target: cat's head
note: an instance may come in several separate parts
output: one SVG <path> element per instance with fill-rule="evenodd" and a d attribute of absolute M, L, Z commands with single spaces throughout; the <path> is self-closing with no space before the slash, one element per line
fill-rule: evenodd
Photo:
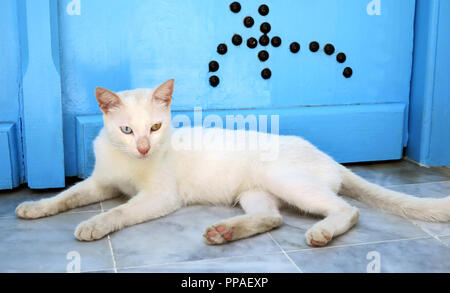
<path fill-rule="evenodd" d="M 174 81 L 172 78 L 155 89 L 139 89 L 126 91 L 115 93 L 104 88 L 99 87 L 95 89 L 95 94 L 100 108 L 103 113 L 104 126 L 109 140 L 112 145 L 118 149 L 138 159 L 145 159 L 151 156 L 165 140 L 166 135 L 170 130 L 171 117 L 170 108 L 174 86 Z"/>

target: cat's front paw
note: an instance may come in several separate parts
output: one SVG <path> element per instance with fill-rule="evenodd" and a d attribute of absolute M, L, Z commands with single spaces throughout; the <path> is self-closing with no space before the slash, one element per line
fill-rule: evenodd
<path fill-rule="evenodd" d="M 81 241 L 92 241 L 100 239 L 109 234 L 111 231 L 108 225 L 96 219 L 92 219 L 83 222 L 78 225 L 76 229 L 74 234 L 77 239 Z"/>
<path fill-rule="evenodd" d="M 329 231 L 321 227 L 313 227 L 307 231 L 305 235 L 307 244 L 314 247 L 321 247 L 325 246 L 331 241 L 333 236 L 332 235 Z"/>
<path fill-rule="evenodd" d="M 38 201 L 29 201 L 21 204 L 16 208 L 15 212 L 17 216 L 23 219 L 35 219 L 47 216 L 49 215 L 43 203 Z"/>

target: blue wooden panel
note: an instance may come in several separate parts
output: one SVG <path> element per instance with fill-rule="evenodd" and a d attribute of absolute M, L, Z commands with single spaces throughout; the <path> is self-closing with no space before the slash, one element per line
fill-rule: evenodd
<path fill-rule="evenodd" d="M 51 13 L 51 8 L 55 8 L 55 1 L 42 1 L 26 0 L 26 16 L 27 66 L 23 81 L 23 102 L 25 154 L 28 185 L 32 188 L 62 187 L 65 185 L 63 140 L 60 78 L 55 66 L 59 62 L 54 60 L 54 46 L 58 46 L 58 40 L 51 40 L 55 36 L 51 25 L 53 17 L 57 17 L 56 12 Z"/>
<path fill-rule="evenodd" d="M 231 1 L 190 0 L 144 1 L 139 0 L 121 1 L 81 1 L 80 11 L 67 6 L 71 1 L 60 1 L 59 7 L 65 155 L 66 175 L 77 175 L 76 117 L 80 115 L 98 114 L 99 110 L 93 94 L 95 86 L 103 86 L 116 91 L 142 87 L 152 87 L 170 78 L 176 78 L 174 110 L 191 110 L 195 105 L 207 109 L 266 109 L 310 105 L 320 106 L 386 103 L 402 103 L 408 106 L 413 44 L 413 31 L 415 0 L 382 1 L 381 15 L 368 15 L 367 10 L 368 0 L 305 0 L 263 1 L 271 7 L 268 17 L 261 17 L 256 10 L 262 2 L 255 0 L 242 1 L 242 12 L 234 15 L 228 7 Z M 258 60 L 257 53 L 262 47 L 252 50 L 243 45 L 236 47 L 231 44 L 232 35 L 239 32 L 245 40 L 251 36 L 260 38 L 259 24 L 266 20 L 273 26 L 269 36 L 279 35 L 283 42 L 280 48 L 266 47 L 271 58 L 263 64 Z M 347 53 L 346 64 L 338 64 L 333 56 L 308 51 L 308 45 L 311 41 L 334 44 L 337 50 Z M 220 62 L 218 73 L 222 83 L 216 88 L 209 87 L 208 62 L 213 59 Z M 299 54 L 294 55 L 288 51 L 291 41 L 298 41 L 303 46 Z M 255 25 L 250 30 L 243 27 L 242 20 L 247 14 L 254 17 Z M 271 80 L 263 80 L 259 74 L 264 67 L 270 67 L 273 72 Z M 216 53 L 218 43 L 228 44 L 228 54 L 221 56 Z M 345 66 L 350 66 L 355 70 L 352 78 L 346 79 L 341 75 Z M 404 129 L 406 114 L 400 125 L 394 127 Z M 405 144 L 407 136 L 406 131 L 400 135 Z M 367 152 L 361 148 L 358 152 Z"/>
<path fill-rule="evenodd" d="M 190 121 L 192 126 L 202 124 L 207 115 L 217 115 L 222 118 L 222 126 L 226 126 L 226 115 L 242 115 L 246 118 L 251 115 L 255 115 L 258 120 L 261 114 L 267 117 L 267 130 L 273 133 L 272 127 L 279 123 L 279 133 L 286 135 L 297 135 L 305 138 L 340 162 L 353 162 L 398 159 L 402 158 L 403 144 L 402 139 L 403 127 L 406 105 L 398 103 L 386 104 L 315 107 L 297 107 L 260 110 L 243 110 L 221 111 L 215 110 L 203 111 L 201 116 L 194 116 L 194 112 L 174 111 L 172 119 L 175 127 L 181 127 L 179 121 Z M 91 174 L 95 161 L 92 142 L 103 126 L 102 115 L 77 116 L 77 136 L 78 146 L 79 176 L 85 178 Z M 272 115 L 278 115 L 278 118 L 272 118 Z M 257 125 L 264 127 L 265 123 Z"/>
<path fill-rule="evenodd" d="M 93 150 L 93 141 L 97 136 L 99 132 L 103 126 L 102 116 L 98 115 L 93 115 L 89 116 L 80 116 L 76 118 L 77 124 L 77 140 L 78 152 L 77 150 L 78 158 L 78 168 L 79 172 L 78 176 L 82 178 L 87 178 L 91 173 L 94 167 L 95 163 L 95 156 Z"/>
<path fill-rule="evenodd" d="M 16 129 L 14 124 L 10 123 L 0 123 L 0 189 L 10 189 L 19 185 L 20 181 L 19 174 L 20 176 L 20 166 L 18 154 L 17 149 L 17 144 Z"/>
<path fill-rule="evenodd" d="M 21 142 L 21 70 L 20 51 L 19 34 L 18 9 L 16 0 L 5 0 L 0 2 L 0 79 L 0 122 L 8 122 L 2 126 L 2 165 L 4 160 L 11 158 L 11 151 L 17 151 L 17 157 L 18 175 L 13 171 L 14 176 L 7 175 L 10 179 L 4 180 L 0 179 L 3 182 L 10 182 L 7 184 L 1 184 L 0 188 L 9 188 L 25 181 L 25 175 Z M 11 174 L 11 172 L 6 170 L 11 170 L 11 165 L 6 162 L 2 174 Z M 12 139 L 15 137 L 16 141 L 10 141 L 6 144 L 6 139 Z M 13 144 L 17 146 L 12 149 L 8 148 Z M 16 125 L 10 131 L 12 124 Z M 5 175 L 1 175 L 0 177 L 4 178 Z M 16 166 L 15 162 L 12 166 Z"/>
<path fill-rule="evenodd" d="M 425 165 L 442 166 L 450 165 L 450 85 L 449 81 L 450 71 L 450 1 L 432 0 L 419 0 L 417 3 L 416 32 L 410 115 L 411 115 L 409 128 L 410 134 L 410 139 L 407 150 L 407 156 Z"/>

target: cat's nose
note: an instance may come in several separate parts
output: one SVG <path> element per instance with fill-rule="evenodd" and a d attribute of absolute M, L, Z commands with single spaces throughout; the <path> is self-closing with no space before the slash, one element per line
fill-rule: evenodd
<path fill-rule="evenodd" d="M 137 148 L 140 154 L 145 155 L 149 152 L 150 148 L 150 144 L 148 138 L 144 137 L 142 137 L 138 139 L 137 144 Z"/>
<path fill-rule="evenodd" d="M 139 154 L 140 152 L 142 155 L 146 155 L 150 149 L 150 146 L 146 146 L 144 147 L 138 147 Z"/>

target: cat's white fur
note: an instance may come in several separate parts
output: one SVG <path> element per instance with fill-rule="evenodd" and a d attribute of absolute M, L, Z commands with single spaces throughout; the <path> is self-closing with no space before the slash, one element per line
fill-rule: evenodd
<path fill-rule="evenodd" d="M 283 205 L 291 205 L 309 213 L 320 215 L 325 217 L 306 232 L 306 242 L 313 246 L 324 246 L 333 238 L 348 231 L 357 222 L 359 211 L 336 194 L 342 193 L 373 205 L 386 211 L 409 218 L 430 221 L 450 221 L 450 197 L 439 199 L 419 198 L 393 191 L 371 183 L 354 174 L 306 141 L 294 136 L 272 136 L 278 144 L 278 156 L 273 160 L 261 160 L 259 150 L 176 149 L 171 141 L 174 131 L 171 126 L 170 106 L 175 81 L 171 80 L 153 90 L 136 90 L 114 93 L 102 88 L 96 88 L 96 96 L 104 115 L 104 127 L 94 142 L 96 162 L 92 176 L 55 197 L 33 202 L 26 202 L 17 207 L 16 214 L 22 218 L 31 219 L 58 214 L 66 210 L 126 194 L 131 198 L 124 204 L 81 223 L 76 229 L 75 235 L 79 240 L 90 241 L 98 239 L 125 227 L 167 215 L 187 205 L 199 204 L 232 206 L 239 203 L 246 214 L 214 224 L 208 228 L 203 236 L 207 244 L 220 244 L 265 232 L 281 225 L 283 221 L 278 209 Z M 188 128 L 177 132 L 177 136 L 187 140 L 191 138 L 193 129 Z M 224 134 L 223 130 L 197 128 L 201 133 L 209 135 Z M 128 126 L 133 130 L 133 134 L 125 134 L 119 128 L 123 126 Z M 162 123 L 158 131 L 151 131 L 152 126 Z M 245 135 L 268 135 L 241 131 Z"/>

